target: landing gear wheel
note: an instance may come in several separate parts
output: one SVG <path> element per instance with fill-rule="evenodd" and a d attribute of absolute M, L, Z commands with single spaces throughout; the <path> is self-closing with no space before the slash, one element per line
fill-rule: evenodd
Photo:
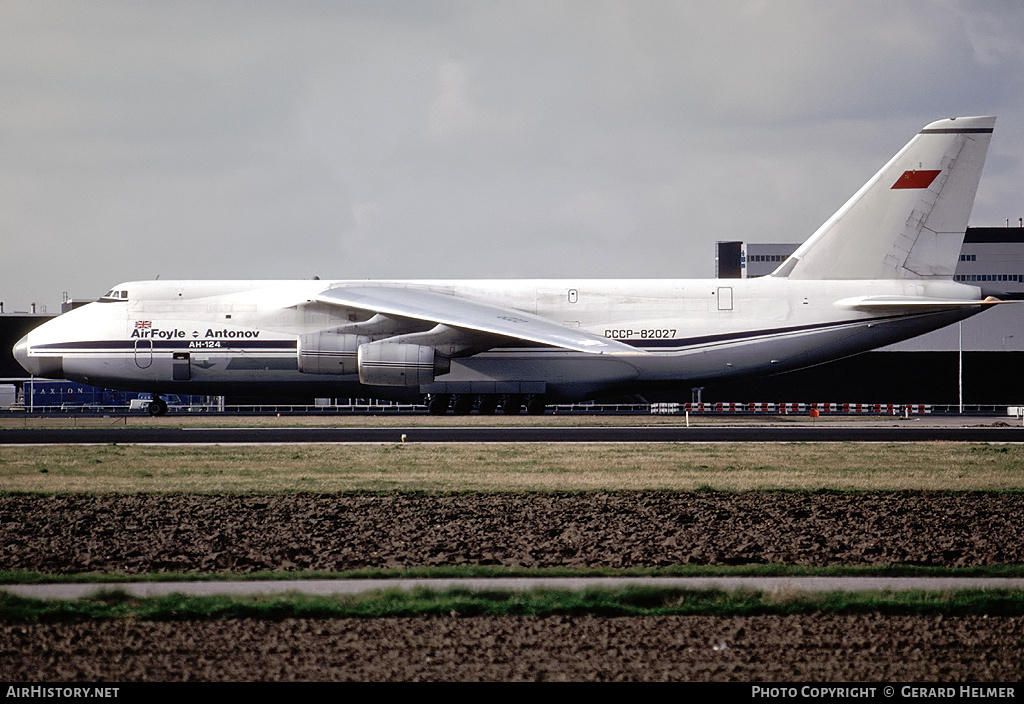
<path fill-rule="evenodd" d="M 154 397 L 154 399 L 148 406 L 148 411 L 151 416 L 156 417 L 165 415 L 168 411 L 168 405 L 164 400 L 158 397 Z"/>
<path fill-rule="evenodd" d="M 441 415 L 447 412 L 451 399 L 450 395 L 446 394 L 438 394 L 431 396 L 428 402 L 428 413 L 434 415 Z"/>
<path fill-rule="evenodd" d="M 454 397 L 452 403 L 452 410 L 455 415 L 466 415 L 470 414 L 473 408 L 475 399 L 473 395 L 469 394 L 459 394 Z"/>
<path fill-rule="evenodd" d="M 499 398 L 497 395 L 490 394 L 481 396 L 478 408 L 479 415 L 493 415 L 497 409 Z"/>
<path fill-rule="evenodd" d="M 527 403 L 527 412 L 531 415 L 541 415 L 545 413 L 546 409 L 546 405 L 543 396 L 533 396 Z"/>
<path fill-rule="evenodd" d="M 518 395 L 508 395 L 503 401 L 501 405 L 504 414 L 512 415 L 519 414 L 522 409 L 522 397 Z"/>

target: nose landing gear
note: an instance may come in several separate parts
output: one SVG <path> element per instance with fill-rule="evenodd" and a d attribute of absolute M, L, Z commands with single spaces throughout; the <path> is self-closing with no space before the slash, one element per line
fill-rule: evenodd
<path fill-rule="evenodd" d="M 161 398 L 157 395 L 153 393 L 153 399 L 148 406 L 148 411 L 151 416 L 156 417 L 165 415 L 168 411 L 168 404 Z"/>

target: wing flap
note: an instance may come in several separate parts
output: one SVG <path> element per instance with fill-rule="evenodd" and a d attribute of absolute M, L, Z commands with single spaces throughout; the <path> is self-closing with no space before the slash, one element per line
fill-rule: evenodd
<path fill-rule="evenodd" d="M 570 329 L 544 318 L 515 309 L 498 306 L 430 289 L 384 285 L 376 286 L 354 285 L 327 289 L 316 296 L 316 300 L 325 304 L 344 306 L 394 316 L 433 322 L 464 330 L 480 332 L 592 354 L 637 354 L 636 350 L 629 345 L 576 329 Z"/>

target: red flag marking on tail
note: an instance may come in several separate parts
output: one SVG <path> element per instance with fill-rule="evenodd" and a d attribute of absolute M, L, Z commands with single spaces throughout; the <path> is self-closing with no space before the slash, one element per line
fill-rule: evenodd
<path fill-rule="evenodd" d="M 941 170 L 915 170 L 911 171 L 905 171 L 890 189 L 923 189 L 928 187 L 941 172 Z"/>

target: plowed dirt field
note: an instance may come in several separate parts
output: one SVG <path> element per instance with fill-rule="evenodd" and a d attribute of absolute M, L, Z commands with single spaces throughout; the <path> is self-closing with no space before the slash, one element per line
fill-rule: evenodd
<path fill-rule="evenodd" d="M 958 566 L 1024 563 L 1024 495 L 1008 493 L 589 492 L 508 494 L 172 495 L 0 496 L 0 565 L 46 572 L 160 572 L 191 573 L 483 564 L 518 566 L 624 567 L 681 564 L 778 563 L 808 565 L 893 563 Z M 486 618 L 453 616 L 440 618 L 76 623 L 0 625 L 0 656 L 7 680 L 489 680 L 1024 681 L 1024 619 L 1017 617 L 800 616 L 604 618 L 600 617 Z"/>

